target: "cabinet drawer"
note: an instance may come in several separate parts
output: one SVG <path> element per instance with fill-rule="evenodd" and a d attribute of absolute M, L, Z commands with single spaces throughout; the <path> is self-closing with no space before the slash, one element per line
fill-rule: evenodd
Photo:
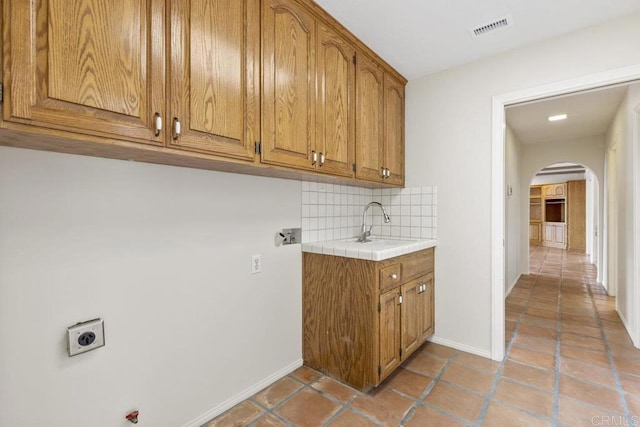
<path fill-rule="evenodd" d="M 402 267 L 403 279 L 405 282 L 421 276 L 432 271 L 434 267 L 434 252 L 432 248 L 426 250 L 411 254 L 402 259 Z"/>
<path fill-rule="evenodd" d="M 379 287 L 381 292 L 385 292 L 385 291 L 396 287 L 402 283 L 401 264 L 397 263 L 380 269 L 379 274 Z"/>

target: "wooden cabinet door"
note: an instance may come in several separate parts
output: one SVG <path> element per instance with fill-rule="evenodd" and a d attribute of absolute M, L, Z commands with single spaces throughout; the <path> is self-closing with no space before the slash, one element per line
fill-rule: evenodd
<path fill-rule="evenodd" d="M 383 111 L 384 93 L 384 75 L 381 69 L 364 55 L 358 55 L 356 69 L 356 178 L 373 181 L 382 181 L 381 169 L 383 165 L 384 147 Z"/>
<path fill-rule="evenodd" d="M 346 41 L 333 30 L 320 24 L 318 36 L 317 63 L 317 83 L 318 87 L 316 151 L 323 161 L 318 161 L 318 169 L 329 174 L 353 177 L 353 171 L 355 140 L 355 48 Z"/>
<path fill-rule="evenodd" d="M 559 245 L 566 245 L 565 228 L 564 224 L 553 225 L 553 242 Z"/>
<path fill-rule="evenodd" d="M 434 333 L 434 273 L 429 273 L 419 280 L 419 283 L 423 285 L 424 290 L 419 293 L 418 303 L 419 331 L 420 332 L 419 345 L 423 343 L 426 339 Z"/>
<path fill-rule="evenodd" d="M 259 37 L 260 13 L 259 0 L 179 0 L 171 2 L 170 70 L 169 79 L 170 118 L 167 122 L 171 136 L 168 140 L 170 146 L 251 160 L 255 157 L 254 143 L 259 139 L 259 57 L 260 41 Z M 177 135 L 175 131 L 175 119 L 180 122 L 181 133 Z"/>
<path fill-rule="evenodd" d="M 385 73 L 384 80 L 384 161 L 383 166 L 388 169 L 388 177 L 384 179 L 391 184 L 400 185 L 404 185 L 404 162 L 405 158 L 404 141 L 404 85 Z"/>
<path fill-rule="evenodd" d="M 399 352 L 401 343 L 400 341 L 401 333 L 401 307 L 399 299 L 399 291 L 397 288 L 381 295 L 380 300 L 379 326 L 380 334 L 379 348 L 380 381 L 390 374 L 400 363 L 400 356 Z"/>
<path fill-rule="evenodd" d="M 72 2 L 62 0 L 5 2 L 5 98 L 3 116 L 5 120 L 27 123 L 45 127 L 159 145 L 163 143 L 163 133 L 155 134 L 155 113 L 164 118 L 165 101 L 164 86 L 164 30 L 165 2 L 161 0 L 79 0 Z"/>
<path fill-rule="evenodd" d="M 420 344 L 421 331 L 420 318 L 420 292 L 419 287 L 421 283 L 419 280 L 414 280 L 401 286 L 401 294 L 402 300 L 401 307 L 401 342 L 402 360 L 406 358 L 417 349 Z"/>
<path fill-rule="evenodd" d="M 262 13 L 263 72 L 262 158 L 262 162 L 304 169 L 314 169 L 315 165 L 312 159 L 312 152 L 315 145 L 315 126 L 316 84 L 315 77 L 316 65 L 315 61 L 316 23 L 311 14 L 293 0 L 264 0 Z"/>
<path fill-rule="evenodd" d="M 554 226 L 545 224 L 543 226 L 543 242 L 548 243 L 553 243 L 554 241 Z"/>
<path fill-rule="evenodd" d="M 541 230 L 541 223 L 530 223 L 529 236 L 530 234 L 530 243 L 539 243 L 542 241 Z"/>

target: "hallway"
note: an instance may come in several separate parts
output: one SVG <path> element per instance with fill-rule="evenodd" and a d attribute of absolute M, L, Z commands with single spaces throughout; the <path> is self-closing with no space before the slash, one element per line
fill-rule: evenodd
<path fill-rule="evenodd" d="M 635 349 L 615 310 L 615 299 L 607 296 L 602 286 L 596 283 L 596 268 L 588 263 L 588 257 L 582 253 L 532 245 L 530 259 L 530 275 L 521 277 L 506 301 L 506 359 L 502 374 L 530 387 L 524 388 L 522 384 L 513 383 L 509 399 L 518 399 L 518 395 L 527 394 L 528 409 L 545 416 L 560 425 L 637 425 L 640 412 L 640 350 Z"/>

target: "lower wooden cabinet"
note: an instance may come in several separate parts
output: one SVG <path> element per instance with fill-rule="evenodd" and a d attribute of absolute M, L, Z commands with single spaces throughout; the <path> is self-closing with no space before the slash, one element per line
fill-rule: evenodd
<path fill-rule="evenodd" d="M 358 259 L 309 253 L 303 253 L 303 356 L 305 365 L 322 372 L 361 390 L 367 390 L 378 385 L 421 345 L 434 331 L 434 248 L 424 250 L 378 262 Z"/>
<path fill-rule="evenodd" d="M 536 245 L 540 245 L 542 242 L 542 223 L 540 222 L 530 222 L 529 233 L 530 244 Z"/>
<path fill-rule="evenodd" d="M 562 249 L 566 249 L 566 223 L 558 223 L 544 222 L 543 225 L 543 245 L 549 247 L 553 247 Z"/>

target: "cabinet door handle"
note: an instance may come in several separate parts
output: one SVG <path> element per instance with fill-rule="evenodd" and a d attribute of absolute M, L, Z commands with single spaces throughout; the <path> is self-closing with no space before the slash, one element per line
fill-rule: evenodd
<path fill-rule="evenodd" d="M 393 280 L 397 280 L 398 278 L 397 274 L 396 273 L 392 273 L 391 275 L 390 273 L 390 278 Z"/>
<path fill-rule="evenodd" d="M 401 292 L 398 296 L 399 301 L 399 305 L 403 303 L 403 296 Z"/>
<path fill-rule="evenodd" d="M 389 178 L 390 176 L 390 171 L 387 167 L 386 169 L 386 178 Z"/>
<path fill-rule="evenodd" d="M 312 165 L 316 165 L 318 158 L 318 156 L 316 152 L 314 151 L 312 151 Z"/>
<path fill-rule="evenodd" d="M 326 158 L 324 154 L 322 153 L 320 153 L 320 166 L 323 166 L 325 162 Z"/>
<path fill-rule="evenodd" d="M 383 166 L 381 169 L 381 177 L 384 178 L 385 178 L 386 174 L 385 169 Z"/>
<path fill-rule="evenodd" d="M 174 116 L 173 121 L 173 139 L 177 141 L 181 133 L 181 124 L 178 118 Z"/>
<path fill-rule="evenodd" d="M 155 113 L 155 121 L 154 119 L 155 125 L 155 136 L 157 137 L 159 136 L 162 129 L 162 118 L 160 114 L 159 113 Z"/>

